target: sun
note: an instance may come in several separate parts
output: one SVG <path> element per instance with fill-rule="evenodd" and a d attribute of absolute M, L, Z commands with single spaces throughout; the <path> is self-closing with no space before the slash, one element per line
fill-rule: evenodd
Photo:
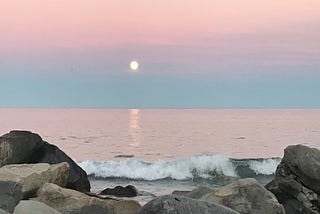
<path fill-rule="evenodd" d="M 139 66 L 138 62 L 136 61 L 131 61 L 130 64 L 130 69 L 133 71 L 137 71 Z"/>

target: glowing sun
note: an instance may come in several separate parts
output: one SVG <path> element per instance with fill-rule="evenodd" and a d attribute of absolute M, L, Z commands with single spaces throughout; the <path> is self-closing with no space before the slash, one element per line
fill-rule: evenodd
<path fill-rule="evenodd" d="M 136 61 L 131 61 L 130 64 L 130 69 L 133 71 L 137 71 L 139 66 L 138 62 Z"/>

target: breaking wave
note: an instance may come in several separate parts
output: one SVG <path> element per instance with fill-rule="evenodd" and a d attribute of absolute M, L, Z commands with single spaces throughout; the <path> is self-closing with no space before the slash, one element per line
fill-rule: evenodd
<path fill-rule="evenodd" d="M 155 180 L 167 179 L 184 180 L 201 178 L 202 179 L 213 179 L 219 177 L 229 176 L 238 177 L 253 177 L 261 175 L 269 176 L 274 174 L 277 166 L 281 160 L 280 158 L 253 159 L 231 159 L 227 157 L 219 155 L 204 155 L 200 156 L 195 156 L 187 158 L 181 158 L 167 161 L 151 162 L 147 162 L 134 158 L 122 160 L 114 160 L 106 162 L 84 161 L 78 163 L 87 173 L 89 175 L 94 177 L 107 179 L 110 178 L 121 178 L 152 181 Z"/>

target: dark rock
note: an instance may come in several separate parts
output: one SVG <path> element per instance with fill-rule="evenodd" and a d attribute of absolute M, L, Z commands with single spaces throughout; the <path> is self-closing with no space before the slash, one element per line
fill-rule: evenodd
<path fill-rule="evenodd" d="M 137 211 L 136 214 L 199 214 L 240 214 L 235 211 L 221 205 L 216 204 L 198 200 L 196 200 L 189 198 L 180 196 L 166 195 L 167 196 L 162 196 L 155 199 L 149 202 Z"/>
<path fill-rule="evenodd" d="M 34 158 L 33 154 L 35 154 L 39 148 L 43 146 L 43 142 L 40 136 L 27 131 L 12 131 L 0 137 L 0 167 L 4 165 L 11 164 L 16 164 L 27 163 Z"/>
<path fill-rule="evenodd" d="M 320 181 L 320 151 L 316 149 L 307 147 L 302 145 L 296 145 L 294 146 L 289 146 L 285 149 L 283 158 L 276 171 L 276 176 L 271 182 L 266 185 L 267 189 L 274 193 L 278 200 L 285 208 L 287 214 L 296 214 L 300 213 L 311 214 L 320 214 L 320 203 L 319 199 L 320 187 L 319 185 Z"/>
<path fill-rule="evenodd" d="M 119 197 L 136 197 L 138 195 L 138 191 L 137 190 L 134 186 L 130 185 L 129 185 L 125 187 L 119 186 L 114 187 L 116 188 L 108 188 L 104 190 L 99 193 L 101 195 L 111 195 Z"/>
<path fill-rule="evenodd" d="M 226 186 L 221 187 L 202 197 L 201 199 L 210 202 L 214 202 L 225 206 L 237 211 L 241 214 L 285 214 L 283 206 L 278 202 L 276 198 L 272 193 L 268 191 L 253 178 L 249 178 L 245 179 L 241 179 Z"/>
<path fill-rule="evenodd" d="M 70 166 L 68 179 L 67 184 L 67 188 L 74 189 L 82 192 L 86 192 L 90 191 L 90 184 L 85 171 L 81 168 L 69 157 L 62 151 L 56 146 L 43 141 L 39 135 L 26 131 L 11 131 L 11 132 L 0 137 L 0 166 L 8 164 L 19 164 L 26 163 L 24 164 L 37 163 L 45 163 L 54 164 L 63 162 L 67 162 Z"/>
<path fill-rule="evenodd" d="M 18 204 L 22 197 L 22 186 L 19 184 L 15 182 L 9 181 L 0 181 L 0 209 L 2 209 L 11 213 L 13 212 L 15 206 Z"/>
<path fill-rule="evenodd" d="M 66 187 L 72 189 L 82 192 L 86 192 L 90 191 L 90 184 L 85 171 L 80 167 L 68 156 L 61 150 L 56 146 L 48 143 L 44 141 L 44 146 L 41 147 L 35 155 L 38 157 L 35 163 L 45 163 L 54 164 L 63 162 L 67 162 L 70 166 L 68 179 Z"/>

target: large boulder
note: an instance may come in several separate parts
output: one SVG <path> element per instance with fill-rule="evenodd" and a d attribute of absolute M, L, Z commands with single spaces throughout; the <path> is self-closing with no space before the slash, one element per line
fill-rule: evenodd
<path fill-rule="evenodd" d="M 193 214 L 197 213 L 206 214 L 239 214 L 235 211 L 221 205 L 193 199 L 181 196 L 166 195 L 157 198 L 149 202 L 137 211 L 136 214 Z"/>
<path fill-rule="evenodd" d="M 188 197 L 195 199 L 199 199 L 205 195 L 213 191 L 214 190 L 206 186 L 199 186 L 197 187 L 191 191 L 175 191 L 171 194 L 176 195 L 178 195 Z"/>
<path fill-rule="evenodd" d="M 103 200 L 96 197 L 91 197 L 83 193 L 69 189 L 62 188 L 54 184 L 46 183 L 48 184 L 44 184 L 37 194 L 37 198 L 32 199 L 44 203 L 53 208 L 59 211 L 64 214 L 89 213 L 99 213 L 122 214 L 131 214 L 140 208 L 140 204 L 136 201 L 132 200 L 113 200 L 107 199 Z"/>
<path fill-rule="evenodd" d="M 0 137 L 0 167 L 4 165 L 11 164 L 18 164 L 27 163 L 34 158 L 34 154 L 43 146 L 43 142 L 40 136 L 27 131 L 12 131 Z"/>
<path fill-rule="evenodd" d="M 39 135 L 26 131 L 11 131 L 11 132 L 0 137 L 0 166 L 11 164 L 17 164 L 44 163 L 55 164 L 63 162 L 67 162 L 70 166 L 68 179 L 66 187 L 77 190 L 82 192 L 86 192 L 90 191 L 90 184 L 85 171 L 81 168 L 68 156 L 56 146 L 43 141 Z"/>
<path fill-rule="evenodd" d="M 15 206 L 18 204 L 22 197 L 22 186 L 18 183 L 11 181 L 0 181 L 0 209 L 7 211 L 11 213 L 13 212 Z"/>
<path fill-rule="evenodd" d="M 246 179 L 241 179 L 235 182 L 217 189 L 201 198 L 202 199 L 209 202 L 213 202 L 221 204 L 239 212 L 241 214 L 285 214 L 284 208 L 277 200 L 275 196 L 261 185 L 253 178 L 248 178 Z"/>
<path fill-rule="evenodd" d="M 29 200 L 22 200 L 15 208 L 13 214 L 52 214 L 61 214 L 60 212 L 50 207 L 43 203 L 37 201 Z"/>
<path fill-rule="evenodd" d="M 275 178 L 269 183 L 266 186 L 267 189 L 274 193 L 280 203 L 284 205 L 287 214 L 305 213 L 308 214 L 320 214 L 320 202 L 319 198 L 320 192 L 320 150 L 301 145 L 294 145 L 292 146 L 288 146 L 284 151 L 284 156 L 280 164 L 278 165 Z"/>
<path fill-rule="evenodd" d="M 137 190 L 134 186 L 130 185 L 125 186 L 127 187 L 117 186 L 114 188 L 107 188 L 100 192 L 99 194 L 102 195 L 110 195 L 120 197 L 136 197 L 138 195 L 138 191 Z"/>
<path fill-rule="evenodd" d="M 57 164 L 51 165 L 46 163 L 32 164 L 16 164 L 6 165 L 0 168 L 0 181 L 11 181 L 16 182 L 22 185 L 22 190 L 24 200 L 25 199 L 35 196 L 39 188 L 45 183 L 54 183 L 60 186 L 65 187 L 67 182 L 69 165 L 65 162 Z"/>

